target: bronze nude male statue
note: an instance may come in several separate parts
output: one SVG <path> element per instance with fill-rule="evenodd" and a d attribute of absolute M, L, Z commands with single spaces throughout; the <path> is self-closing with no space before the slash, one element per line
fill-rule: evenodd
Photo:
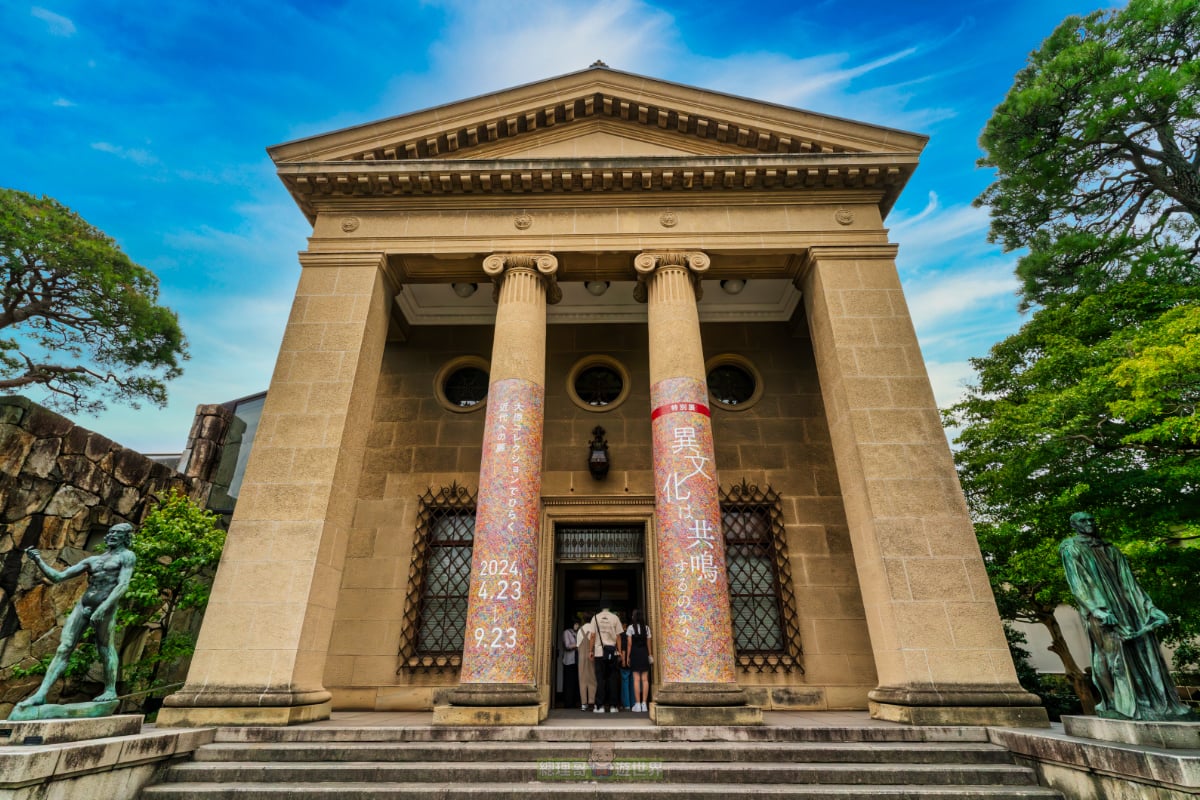
<path fill-rule="evenodd" d="M 1180 700 L 1153 631 L 1169 622 L 1167 615 L 1155 606 L 1150 598 L 1138 584 L 1127 561 L 1118 549 L 1101 539 L 1093 515 L 1079 511 L 1070 517 L 1070 524 L 1076 534 L 1059 544 L 1069 586 L 1076 599 L 1091 640 L 1093 677 L 1101 696 L 1096 713 L 1102 717 L 1137 720 L 1178 720 L 1190 718 L 1190 711 Z"/>
<path fill-rule="evenodd" d="M 129 586 L 136 560 L 135 554 L 129 549 L 133 534 L 133 527 L 125 522 L 111 527 L 104 538 L 108 549 L 104 552 L 87 558 L 59 572 L 45 562 L 37 549 L 28 549 L 26 554 L 52 582 L 57 583 L 84 573 L 89 575 L 88 588 L 63 625 L 60 644 L 41 684 L 34 694 L 17 704 L 14 713 L 45 704 L 48 690 L 64 673 L 70 656 L 89 626 L 93 629 L 104 673 L 105 691 L 94 700 L 98 703 L 115 702 L 119 657 L 114 641 L 117 602 Z"/>

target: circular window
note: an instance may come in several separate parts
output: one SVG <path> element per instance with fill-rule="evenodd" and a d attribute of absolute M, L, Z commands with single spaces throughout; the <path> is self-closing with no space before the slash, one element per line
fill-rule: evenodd
<path fill-rule="evenodd" d="M 483 359 L 472 355 L 452 360 L 442 367 L 435 379 L 435 394 L 439 403 L 448 410 L 461 413 L 478 410 L 485 405 L 489 384 L 489 364 Z"/>
<path fill-rule="evenodd" d="M 758 372 L 749 361 L 738 355 L 726 354 L 710 359 L 706 366 L 708 390 L 710 398 L 714 405 L 727 410 L 745 410 L 758 401 L 762 393 L 762 380 Z"/>
<path fill-rule="evenodd" d="M 574 403 L 580 407 L 593 412 L 602 412 L 612 410 L 625 400 L 629 392 L 629 376 L 627 370 L 616 360 L 606 356 L 595 355 L 584 358 L 573 367 L 569 374 L 567 384 L 568 393 Z"/>

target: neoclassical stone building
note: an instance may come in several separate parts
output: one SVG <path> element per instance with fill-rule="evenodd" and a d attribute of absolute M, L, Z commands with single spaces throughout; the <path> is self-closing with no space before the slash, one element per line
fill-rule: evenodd
<path fill-rule="evenodd" d="M 279 175 L 313 226 L 294 303 L 188 682 L 162 712 L 161 723 L 291 723 L 325 717 L 334 709 L 435 709 L 434 722 L 537 723 L 553 704 L 559 630 L 603 601 L 622 611 L 644 609 L 655 636 L 654 711 L 659 724 L 690 720 L 754 724 L 761 708 L 870 710 L 877 717 L 908 722 L 1036 723 L 1045 713 L 1018 685 L 905 303 L 884 221 L 916 165 L 926 137 L 632 75 L 598 65 L 582 72 L 269 148 Z"/>

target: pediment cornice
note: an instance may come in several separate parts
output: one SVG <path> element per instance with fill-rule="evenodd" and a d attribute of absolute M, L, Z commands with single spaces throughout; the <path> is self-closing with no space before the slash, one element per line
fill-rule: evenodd
<path fill-rule="evenodd" d="M 584 121 L 607 120 L 677 138 L 685 149 L 689 139 L 702 155 L 717 150 L 732 154 L 835 154 L 863 152 L 919 153 L 928 139 L 921 135 L 690 87 L 599 67 L 483 96 L 271 147 L 268 151 L 276 164 L 336 161 L 402 161 L 490 157 L 486 152 L 519 137 L 575 126 Z"/>
<path fill-rule="evenodd" d="M 786 154 L 741 156 L 659 157 L 596 159 L 351 161 L 281 164 L 278 173 L 310 221 L 321 209 L 346 209 L 369 198 L 404 197 L 576 194 L 582 195 L 672 193 L 672 202 L 682 202 L 688 193 L 739 192 L 808 192 L 858 190 L 872 194 L 885 217 L 917 165 L 917 154 L 858 153 L 850 154 Z"/>

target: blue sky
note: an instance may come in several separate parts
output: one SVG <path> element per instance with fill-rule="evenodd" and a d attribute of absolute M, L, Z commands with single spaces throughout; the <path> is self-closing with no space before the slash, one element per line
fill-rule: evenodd
<path fill-rule="evenodd" d="M 10 0 L 0 5 L 0 185 L 54 197 L 115 238 L 132 258 L 159 274 L 163 301 L 178 312 L 193 352 L 165 410 L 116 408 L 79 422 L 146 453 L 181 450 L 197 403 L 226 401 L 267 387 L 299 269 L 296 256 L 311 229 L 274 174 L 265 146 L 585 68 L 598 57 L 616 69 L 930 134 L 922 164 L 887 222 L 901 248 L 898 264 L 939 401 L 951 402 L 970 373 L 966 361 L 1018 327 L 1013 257 L 986 243 L 987 213 L 969 206 L 991 177 L 975 167 L 979 132 L 1028 56 L 1064 16 L 1105 7 L 1103 1 L 827 2 L 798 3 L 554 2 L 211 0 L 45 0 L 36 4 Z"/>

